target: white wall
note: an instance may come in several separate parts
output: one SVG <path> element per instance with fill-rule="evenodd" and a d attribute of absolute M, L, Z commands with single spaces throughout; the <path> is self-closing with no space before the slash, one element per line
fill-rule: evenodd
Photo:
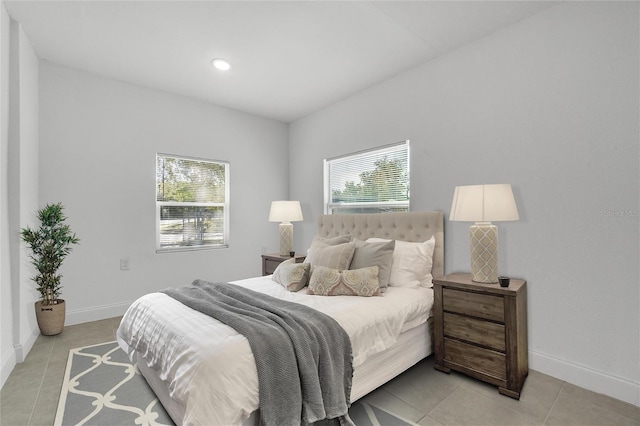
<path fill-rule="evenodd" d="M 630 2 L 574 2 L 562 4 L 416 68 L 290 125 L 290 198 L 300 199 L 306 213 L 304 222 L 296 224 L 296 246 L 308 246 L 315 231 L 317 214 L 323 211 L 322 159 L 406 139 L 411 139 L 411 182 L 412 210 L 441 210 L 448 214 L 456 184 L 513 183 L 521 221 L 500 223 L 500 273 L 528 279 L 529 367 L 640 406 L 639 227 L 639 4 Z M 446 272 L 469 271 L 468 223 L 446 222 Z"/>
<path fill-rule="evenodd" d="M 14 342 L 18 362 L 22 362 L 30 350 L 39 333 L 35 316 L 34 303 L 39 297 L 31 278 L 35 273 L 30 264 L 27 251 L 19 236 L 19 228 L 36 222 L 36 212 L 38 208 L 39 180 L 39 90 L 38 84 L 39 61 L 21 25 L 12 21 L 12 42 L 16 41 L 16 58 L 12 50 L 12 64 L 18 63 L 18 71 L 11 74 L 12 87 L 10 103 L 12 104 L 11 110 L 10 127 L 18 125 L 17 134 L 10 130 L 11 137 L 9 151 L 9 171 L 14 179 L 10 184 L 10 198 L 13 202 L 10 206 L 12 250 L 12 259 L 18 262 L 12 266 L 12 283 L 14 290 L 14 321 L 18 319 L 18 324 L 14 324 Z"/>
<path fill-rule="evenodd" d="M 10 265 L 10 255 L 9 218 L 8 207 L 9 203 L 8 186 L 9 106 L 9 94 L 10 19 L 3 3 L 0 3 L 0 358 L 2 362 L 0 370 L 0 387 L 5 382 L 16 363 L 15 352 L 13 348 L 13 323 L 12 297 Z"/>
<path fill-rule="evenodd" d="M 172 95 L 118 82 L 43 62 L 40 77 L 40 132 L 41 136 L 40 173 L 41 204 L 61 201 L 65 205 L 68 222 L 81 241 L 67 258 L 62 268 L 64 286 L 62 296 L 67 302 L 67 324 L 120 315 L 133 300 L 144 294 L 171 286 L 189 284 L 195 278 L 224 281 L 260 275 L 262 248 L 277 247 L 277 225 L 267 222 L 271 200 L 288 197 L 288 127 L 282 123 Z M 155 254 L 155 156 L 157 152 L 230 161 L 230 248 L 163 254 Z M 130 270 L 120 271 L 120 258 L 129 258 Z"/>
<path fill-rule="evenodd" d="M 8 18 L 3 3 L 0 7 L 1 21 L 1 43 L 2 65 L 1 72 L 2 96 L 1 100 L 2 124 L 0 159 L 2 166 L 0 223 L 2 234 L 0 243 L 1 263 L 0 284 L 2 299 L 0 306 L 2 310 L 1 367 L 0 383 L 4 383 L 16 362 L 22 362 L 33 345 L 39 333 L 35 318 L 34 303 L 37 299 L 34 284 L 29 280 L 33 272 L 29 264 L 28 255 L 19 237 L 19 227 L 33 224 L 38 205 L 39 97 L 38 79 L 39 67 L 38 59 L 21 26 Z"/>

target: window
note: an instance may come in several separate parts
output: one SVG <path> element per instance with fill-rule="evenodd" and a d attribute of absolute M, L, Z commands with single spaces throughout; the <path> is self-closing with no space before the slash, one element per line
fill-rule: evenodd
<path fill-rule="evenodd" d="M 190 158 L 164 154 L 156 154 L 156 199 L 157 251 L 187 250 L 205 248 L 227 247 L 228 234 L 229 192 L 229 163 Z"/>
<path fill-rule="evenodd" d="M 326 214 L 345 213 L 367 213 L 409 211 L 410 204 L 409 187 L 409 140 L 399 143 L 330 159 L 324 160 L 325 204 L 325 210 Z"/>

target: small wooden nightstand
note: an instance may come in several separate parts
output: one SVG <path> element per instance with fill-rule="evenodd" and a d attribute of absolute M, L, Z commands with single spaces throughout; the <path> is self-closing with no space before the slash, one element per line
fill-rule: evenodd
<path fill-rule="evenodd" d="M 446 373 L 455 370 L 497 386 L 500 393 L 518 399 L 528 371 L 527 310 L 526 280 L 511 279 L 509 287 L 502 288 L 497 284 L 486 284 L 473 282 L 470 274 L 457 273 L 433 280 L 434 287 L 434 304 L 435 368 Z"/>
<path fill-rule="evenodd" d="M 279 264 L 291 258 L 290 256 L 282 256 L 277 253 L 273 254 L 262 254 L 262 276 L 274 274 L 273 273 Z M 306 257 L 305 255 L 300 255 L 296 254 L 294 257 L 296 263 L 302 263 Z"/>

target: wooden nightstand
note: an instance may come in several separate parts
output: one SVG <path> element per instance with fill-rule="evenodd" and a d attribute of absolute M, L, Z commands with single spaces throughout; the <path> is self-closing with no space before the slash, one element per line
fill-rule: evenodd
<path fill-rule="evenodd" d="M 262 254 L 262 276 L 274 274 L 273 273 L 279 264 L 291 258 L 290 256 L 282 256 L 276 253 L 274 254 Z M 296 263 L 302 263 L 306 257 L 305 255 L 300 255 L 296 254 L 294 257 Z"/>
<path fill-rule="evenodd" d="M 500 393 L 518 399 L 525 379 L 528 373 L 527 310 L 526 280 L 511 279 L 509 287 L 503 288 L 497 284 L 486 284 L 473 282 L 470 274 L 455 273 L 433 280 L 434 300 L 435 368 L 446 373 L 455 370 L 497 386 Z"/>

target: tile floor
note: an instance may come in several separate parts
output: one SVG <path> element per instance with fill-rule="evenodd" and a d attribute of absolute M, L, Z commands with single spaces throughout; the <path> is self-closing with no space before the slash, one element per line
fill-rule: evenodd
<path fill-rule="evenodd" d="M 541 373 L 530 370 L 519 401 L 500 395 L 494 387 L 457 373 L 446 374 L 433 369 L 433 358 L 429 357 L 387 384 L 364 397 L 373 404 L 389 410 L 422 426 L 447 425 L 572 425 L 631 425 L 640 426 L 640 408 L 611 398 L 591 392 Z M 7 426 L 38 425 L 52 425 L 54 420 L 69 349 L 115 340 L 115 334 L 120 318 L 104 320 L 66 327 L 61 335 L 48 337 L 40 335 L 24 363 L 18 364 L 0 392 L 0 425 Z"/>

